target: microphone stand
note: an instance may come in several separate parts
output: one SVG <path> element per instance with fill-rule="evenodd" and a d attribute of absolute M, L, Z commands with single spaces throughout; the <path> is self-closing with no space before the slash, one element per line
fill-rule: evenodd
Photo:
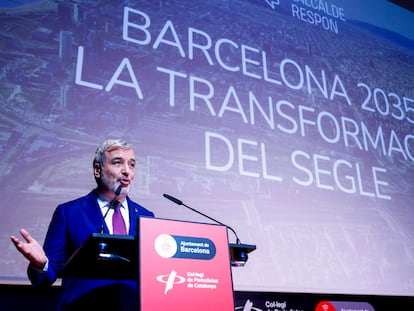
<path fill-rule="evenodd" d="M 225 227 L 233 232 L 236 238 L 236 242 L 234 245 L 233 243 L 229 244 L 231 261 L 231 266 L 238 267 L 244 266 L 248 259 L 248 253 L 256 249 L 256 245 L 241 244 L 241 242 L 236 233 L 234 229 L 229 226 L 193 208 L 185 204 L 180 200 L 172 196 L 167 194 L 163 194 L 164 197 L 173 202 L 179 205 L 181 205 L 193 211 L 194 212 L 199 214 Z"/>
<path fill-rule="evenodd" d="M 193 211 L 194 212 L 199 214 L 217 223 L 218 224 L 222 225 L 229 229 L 231 231 L 232 231 L 236 238 L 236 244 L 240 244 L 241 243 L 239 238 L 238 237 L 238 236 L 234 229 L 227 225 L 205 214 L 185 204 L 180 200 L 167 194 L 163 194 L 164 197 L 179 205 L 185 206 L 187 208 Z"/>
<path fill-rule="evenodd" d="M 115 192 L 115 195 L 113 199 L 108 203 L 108 207 L 104 215 L 103 216 L 99 232 L 100 233 L 102 234 L 103 233 L 104 225 L 105 220 L 107 215 L 109 211 L 113 206 L 117 198 L 121 192 L 122 191 L 122 187 L 123 186 L 119 185 Z"/>

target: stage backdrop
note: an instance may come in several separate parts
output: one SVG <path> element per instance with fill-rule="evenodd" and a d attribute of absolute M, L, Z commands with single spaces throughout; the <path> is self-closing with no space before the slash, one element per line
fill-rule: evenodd
<path fill-rule="evenodd" d="M 166 193 L 232 227 L 243 243 L 258 245 L 244 268 L 233 268 L 234 289 L 253 291 L 384 294 L 389 295 L 411 295 L 414 290 L 414 13 L 387 1 L 332 1 L 265 0 L 153 1 L 6 1 L 0 4 L 0 142 L 1 160 L 0 277 L 3 283 L 26 282 L 26 262 L 14 248 L 8 237 L 25 227 L 42 243 L 51 217 L 57 204 L 88 193 L 94 186 L 92 159 L 97 145 L 105 139 L 122 137 L 135 145 L 138 163 L 136 182 L 131 197 L 164 218 L 205 222 L 209 220 L 164 198 Z M 230 243 L 235 241 L 234 235 L 229 231 Z"/>

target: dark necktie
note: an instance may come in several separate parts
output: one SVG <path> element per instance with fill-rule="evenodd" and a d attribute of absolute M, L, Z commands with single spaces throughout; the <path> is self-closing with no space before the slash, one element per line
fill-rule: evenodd
<path fill-rule="evenodd" d="M 116 202 L 116 203 L 114 206 L 114 211 L 112 219 L 113 233 L 113 234 L 126 235 L 126 227 L 125 222 L 121 213 L 120 209 L 122 206 L 120 202 Z"/>

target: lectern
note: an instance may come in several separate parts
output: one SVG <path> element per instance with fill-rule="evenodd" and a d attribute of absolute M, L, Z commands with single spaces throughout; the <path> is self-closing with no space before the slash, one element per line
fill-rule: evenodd
<path fill-rule="evenodd" d="M 93 233 L 74 254 L 67 263 L 61 277 L 97 279 L 135 279 L 137 283 L 139 307 L 139 311 L 167 310 L 187 310 L 208 311 L 213 310 L 234 311 L 234 299 L 231 272 L 230 257 L 234 252 L 228 243 L 227 227 L 221 225 L 190 222 L 156 218 L 140 217 L 137 224 L 137 237 Z M 247 252 L 253 250 L 256 246 L 248 245 Z M 239 249 L 246 250 L 246 245 L 238 245 Z"/>
<path fill-rule="evenodd" d="M 137 246 L 135 237 L 132 236 L 92 233 L 82 245 L 71 257 L 66 264 L 60 276 L 61 278 L 96 279 L 122 279 L 131 280 L 136 279 L 137 273 Z"/>

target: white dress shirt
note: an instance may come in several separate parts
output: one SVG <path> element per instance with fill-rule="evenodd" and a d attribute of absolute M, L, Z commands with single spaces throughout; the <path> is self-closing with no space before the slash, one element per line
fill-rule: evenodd
<path fill-rule="evenodd" d="M 112 217 L 114 210 L 112 207 L 108 212 L 109 205 L 109 202 L 98 198 L 98 203 L 101 209 L 102 215 L 103 216 L 108 211 L 107 216 L 106 214 L 105 221 L 110 233 L 113 234 Z M 120 210 L 124 220 L 126 227 L 126 231 L 129 232 L 130 223 L 129 220 L 129 212 L 127 200 L 125 200 L 121 202 L 121 206 Z"/>

